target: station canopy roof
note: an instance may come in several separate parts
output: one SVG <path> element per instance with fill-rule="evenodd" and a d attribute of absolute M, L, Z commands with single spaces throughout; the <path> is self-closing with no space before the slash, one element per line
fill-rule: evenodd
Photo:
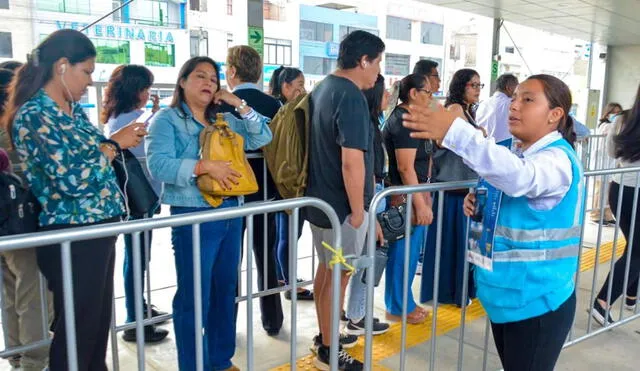
<path fill-rule="evenodd" d="M 458 0 L 418 0 L 426 3 L 460 10 L 493 18 L 501 18 L 507 21 L 566 36 L 600 43 L 606 45 L 640 45 L 640 0 L 472 0 L 468 1 Z"/>

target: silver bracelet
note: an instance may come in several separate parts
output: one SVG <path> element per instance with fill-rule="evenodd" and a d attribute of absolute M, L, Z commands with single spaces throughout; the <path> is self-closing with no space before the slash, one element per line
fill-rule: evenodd
<path fill-rule="evenodd" d="M 244 110 L 247 106 L 247 102 L 243 99 L 241 99 L 241 103 L 237 108 L 236 106 L 235 111 L 240 113 L 240 111 Z"/>

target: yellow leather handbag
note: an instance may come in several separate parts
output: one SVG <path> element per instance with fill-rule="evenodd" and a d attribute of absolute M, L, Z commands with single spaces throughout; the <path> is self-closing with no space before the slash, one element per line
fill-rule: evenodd
<path fill-rule="evenodd" d="M 197 185 L 203 196 L 208 203 L 215 207 L 219 206 L 222 202 L 223 197 L 242 196 L 258 192 L 258 186 L 255 175 L 247 160 L 244 150 L 244 138 L 231 130 L 222 113 L 217 113 L 216 122 L 202 130 L 199 137 L 200 147 L 200 157 L 204 160 L 209 160 L 226 161 L 231 163 L 231 168 L 241 174 L 241 178 L 236 178 L 237 184 L 232 184 L 231 189 L 227 190 L 223 189 L 217 180 L 206 174 L 198 175 Z"/>

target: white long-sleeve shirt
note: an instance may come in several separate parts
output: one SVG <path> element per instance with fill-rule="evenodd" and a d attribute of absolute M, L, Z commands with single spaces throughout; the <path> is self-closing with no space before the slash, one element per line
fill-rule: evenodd
<path fill-rule="evenodd" d="M 498 142 L 511 138 L 512 136 L 509 130 L 508 124 L 509 110 L 511 102 L 511 98 L 499 91 L 496 91 L 493 96 L 480 104 L 476 113 L 476 119 L 478 126 L 483 127 L 487 132 L 488 137 L 492 137 Z"/>
<path fill-rule="evenodd" d="M 562 199 L 570 188 L 573 176 L 571 163 L 568 156 L 562 149 L 553 147 L 545 148 L 549 144 L 563 137 L 557 130 L 540 139 L 526 150 L 522 159 L 505 147 L 497 144 L 493 138 L 485 138 L 483 134 L 460 119 L 456 119 L 443 140 L 443 146 L 451 150 L 462 158 L 467 165 L 494 186 L 509 196 L 514 197 L 526 196 L 529 200 L 529 205 L 536 210 L 549 210 L 556 206 Z"/>
<path fill-rule="evenodd" d="M 622 124 L 623 117 L 620 114 L 616 119 L 614 124 L 609 130 L 607 134 L 606 140 L 607 154 L 611 157 L 616 159 L 614 138 L 619 131 Z M 638 174 L 634 172 L 635 173 L 616 174 L 612 176 L 613 181 L 621 185 L 636 188 Z M 617 167 L 623 168 L 626 167 L 640 167 L 640 161 L 630 162 L 620 158 L 616 158 Z"/>

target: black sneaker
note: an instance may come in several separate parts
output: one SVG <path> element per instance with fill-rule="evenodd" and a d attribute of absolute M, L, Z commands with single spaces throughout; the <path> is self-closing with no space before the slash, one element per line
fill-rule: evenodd
<path fill-rule="evenodd" d="M 625 300 L 625 309 L 629 311 L 635 311 L 637 303 L 637 299 L 631 299 L 628 297 L 626 297 Z"/>
<path fill-rule="evenodd" d="M 600 325 L 605 327 L 609 325 L 615 323 L 609 314 L 608 320 L 606 324 L 605 323 L 606 310 L 601 306 L 598 300 L 599 299 L 596 299 L 591 310 L 591 315 Z"/>
<path fill-rule="evenodd" d="M 341 317 L 340 322 L 341 320 L 341 326 L 346 326 L 346 325 L 349 320 L 346 316 L 346 312 L 345 311 L 341 311 Z"/>
<path fill-rule="evenodd" d="M 356 323 L 349 321 L 346 327 L 346 333 L 352 335 L 359 336 L 365 334 L 365 321 L 363 318 L 360 322 Z M 388 331 L 391 326 L 387 323 L 379 322 L 374 319 L 373 324 L 373 335 L 379 335 L 384 333 Z"/>
<path fill-rule="evenodd" d="M 151 312 L 152 318 L 159 317 L 157 316 L 162 316 L 168 314 L 167 312 L 162 311 L 158 310 L 156 306 L 155 305 L 151 305 Z M 148 314 L 146 305 L 144 308 L 144 314 L 145 318 L 148 318 L 147 314 L 147 312 Z M 167 322 L 167 320 L 166 320 L 156 323 L 157 324 L 163 324 Z"/>
<path fill-rule="evenodd" d="M 363 370 L 363 363 L 355 359 L 341 347 L 338 353 L 338 369 L 342 371 L 359 371 Z M 330 347 L 322 346 L 318 348 L 318 353 L 314 361 L 314 365 L 317 369 L 325 371 L 330 371 Z"/>
<path fill-rule="evenodd" d="M 339 339 L 340 346 L 348 349 L 353 347 L 357 344 L 358 336 L 342 333 L 341 332 Z M 314 355 L 317 355 L 318 349 L 322 344 L 322 336 L 323 335 L 319 334 L 313 337 L 313 343 L 309 349 Z"/>
<path fill-rule="evenodd" d="M 144 331 L 145 343 L 150 344 L 159 342 L 163 340 L 168 336 L 169 333 L 170 332 L 164 329 L 158 328 L 152 325 L 144 326 Z M 124 341 L 131 342 L 136 342 L 137 337 L 136 334 L 136 328 L 132 329 L 125 330 L 122 337 Z"/>
<path fill-rule="evenodd" d="M 358 339 L 358 336 L 353 335 L 345 333 L 341 333 L 339 338 L 339 342 L 341 346 L 347 349 L 354 347 L 357 343 Z"/>

